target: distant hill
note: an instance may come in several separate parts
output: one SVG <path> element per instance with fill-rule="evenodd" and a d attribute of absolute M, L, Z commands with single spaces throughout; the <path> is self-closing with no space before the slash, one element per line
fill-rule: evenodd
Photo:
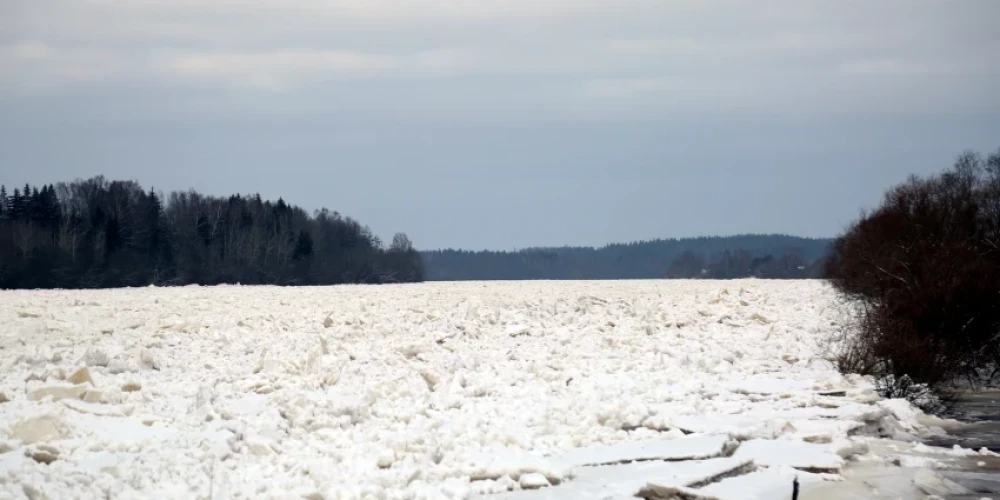
<path fill-rule="evenodd" d="M 427 279 L 435 281 L 552 279 L 557 280 L 586 279 L 645 279 L 680 278 L 725 279 L 752 277 L 782 279 L 801 279 L 818 277 L 832 240 L 805 238 L 786 235 L 772 234 L 668 239 L 609 245 L 600 248 L 586 247 L 530 248 L 517 251 L 469 251 L 452 249 L 420 252 L 424 260 Z"/>

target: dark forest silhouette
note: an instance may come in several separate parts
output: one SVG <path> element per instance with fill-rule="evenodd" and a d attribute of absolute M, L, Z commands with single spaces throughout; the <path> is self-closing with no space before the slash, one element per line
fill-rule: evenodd
<path fill-rule="evenodd" d="M 206 196 L 193 191 L 171 193 L 167 198 L 132 181 L 111 181 L 100 177 L 55 185 L 27 186 L 10 191 L 0 186 L 0 288 L 91 288 L 130 286 L 240 283 L 247 284 L 316 285 L 347 283 L 387 283 L 420 281 L 424 278 L 421 258 L 405 235 L 398 233 L 388 247 L 357 221 L 323 209 L 312 215 L 280 199 L 276 202 L 262 200 L 259 195 L 222 198 Z"/>
<path fill-rule="evenodd" d="M 110 181 L 102 177 L 59 184 L 8 189 L 0 185 L 0 288 L 98 288 L 128 286 L 243 283 L 248 284 L 306 285 L 416 282 L 424 280 L 622 279 L 726 279 L 752 277 L 776 279 L 818 278 L 832 241 L 780 235 L 748 235 L 657 240 L 601 247 L 532 248 L 514 252 L 443 250 L 418 253 L 405 234 L 397 234 L 387 246 L 357 221 L 325 209 L 311 215 L 279 198 L 276 202 L 262 200 L 259 195 L 215 197 L 188 191 L 162 195 L 133 181 Z"/>
<path fill-rule="evenodd" d="M 753 277 L 775 279 L 802 279 L 819 277 L 832 240 L 802 238 L 784 235 L 740 235 L 725 237 L 705 237 L 681 239 L 669 239 L 610 245 L 600 248 L 584 247 L 534 248 L 511 252 L 444 250 L 422 252 L 427 270 L 427 280 L 438 280 L 607 279 L 654 279 L 671 278 L 728 279 Z"/>

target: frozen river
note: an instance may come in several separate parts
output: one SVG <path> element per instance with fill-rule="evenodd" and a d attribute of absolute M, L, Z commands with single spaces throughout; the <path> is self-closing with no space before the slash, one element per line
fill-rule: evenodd
<path fill-rule="evenodd" d="M 917 496 L 933 490 L 949 460 L 993 461 L 987 451 L 910 448 L 940 432 L 939 425 L 902 401 L 882 401 L 863 377 L 839 375 L 830 363 L 832 340 L 844 325 L 831 289 L 819 281 L 725 281 L 446 283 L 375 287 L 284 288 L 227 286 L 89 291 L 0 292 L 0 498 L 496 498 L 623 498 L 689 495 L 720 499 L 789 498 L 796 477 L 806 498 L 895 498 L 893 489 L 857 478 L 866 471 L 895 470 Z"/>

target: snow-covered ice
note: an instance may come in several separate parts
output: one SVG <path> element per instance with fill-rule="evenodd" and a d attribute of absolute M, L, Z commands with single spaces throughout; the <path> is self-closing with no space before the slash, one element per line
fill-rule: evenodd
<path fill-rule="evenodd" d="M 766 466 L 784 466 L 807 470 L 811 469 L 826 472 L 837 472 L 843 464 L 843 459 L 832 451 L 828 445 L 814 444 L 796 440 L 776 439 L 772 440 L 754 439 L 741 444 L 734 456 L 738 458 L 751 460 L 756 464 Z"/>
<path fill-rule="evenodd" d="M 609 445 L 599 445 L 575 449 L 557 456 L 558 459 L 574 467 L 605 465 L 637 461 L 660 460 L 673 461 L 702 459 L 721 456 L 724 452 L 728 437 L 724 435 L 706 435 L 708 436 L 682 437 L 666 440 L 632 442 Z"/>
<path fill-rule="evenodd" d="M 375 287 L 282 288 L 229 286 L 78 291 L 0 292 L 0 498 L 304 498 L 357 499 L 484 498 L 496 493 L 531 498 L 627 498 L 643 487 L 695 488 L 728 499 L 735 484 L 746 498 L 766 498 L 796 473 L 803 481 L 836 479 L 838 470 L 865 450 L 859 432 L 920 432 L 919 414 L 904 402 L 880 402 L 867 378 L 839 375 L 830 362 L 830 340 L 845 320 L 835 306 L 833 291 L 821 282 L 693 281 L 436 283 Z"/>
<path fill-rule="evenodd" d="M 640 462 L 608 466 L 588 467 L 581 469 L 571 482 L 566 485 L 537 491 L 523 490 L 495 495 L 482 495 L 481 500 L 524 500 L 567 499 L 590 500 L 635 499 L 638 493 L 651 484 L 659 486 L 684 487 L 693 487 L 713 480 L 747 467 L 750 462 L 733 458 L 717 458 L 717 459 L 677 462 Z"/>
<path fill-rule="evenodd" d="M 785 498 L 791 498 L 791 490 L 790 486 L 796 479 L 800 483 L 802 490 L 807 490 L 813 485 L 824 480 L 822 476 L 803 472 L 789 467 L 774 467 L 726 479 L 706 486 L 698 491 L 708 498 L 714 498 L 720 500 L 740 500 L 750 498 L 772 498 L 776 499 Z"/>

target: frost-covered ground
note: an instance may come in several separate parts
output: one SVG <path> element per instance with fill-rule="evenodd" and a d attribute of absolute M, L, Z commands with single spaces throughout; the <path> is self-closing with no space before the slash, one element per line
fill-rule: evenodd
<path fill-rule="evenodd" d="M 792 478 L 799 478 L 806 498 L 869 498 L 881 496 L 871 485 L 841 480 L 854 466 L 905 467 L 915 476 L 906 484 L 951 487 L 929 469 L 937 460 L 912 448 L 899 457 L 876 436 L 907 440 L 929 433 L 928 420 L 901 401 L 880 401 L 864 378 L 839 376 L 828 361 L 827 343 L 843 322 L 830 290 L 820 282 L 745 281 L 441 283 L 402 286 L 307 288 L 233 287 L 0 293 L 0 498 L 527 498 L 667 498 L 677 493 L 723 499 L 790 498 Z M 977 453 L 964 449 L 948 456 L 970 458 Z"/>

